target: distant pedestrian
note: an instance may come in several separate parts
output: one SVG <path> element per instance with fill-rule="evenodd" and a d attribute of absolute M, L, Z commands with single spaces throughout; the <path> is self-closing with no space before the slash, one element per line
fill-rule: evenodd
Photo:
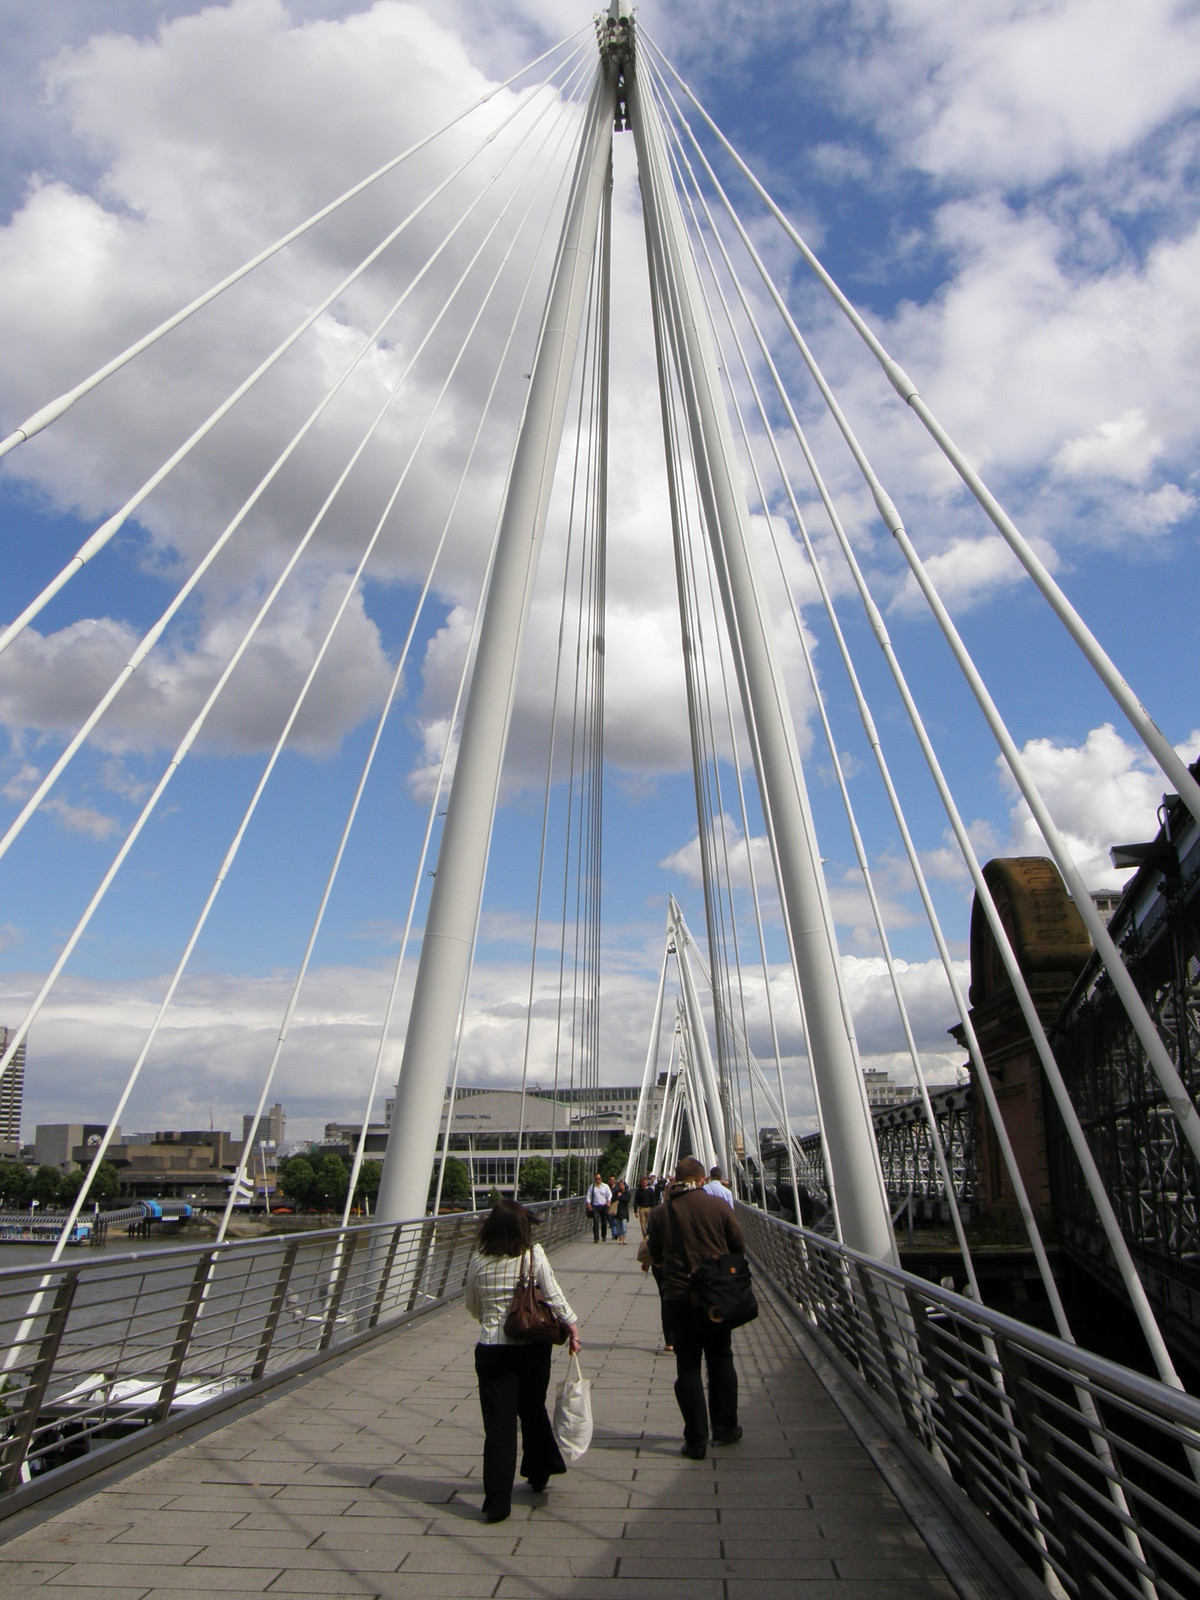
<path fill-rule="evenodd" d="M 520 1343 L 509 1339 L 502 1329 L 521 1270 L 522 1258 L 527 1258 L 539 1288 L 556 1314 L 569 1326 L 569 1346 L 572 1354 L 582 1348 L 575 1314 L 559 1287 L 542 1246 L 532 1241 L 530 1213 L 515 1201 L 500 1199 L 485 1219 L 467 1269 L 466 1309 L 482 1323 L 474 1357 L 484 1429 L 483 1514 L 489 1523 L 508 1519 L 517 1465 L 517 1428 L 519 1420 L 522 1448 L 520 1470 L 533 1492 L 544 1492 L 550 1476 L 565 1473 L 566 1467 L 554 1436 L 545 1404 L 551 1370 L 552 1347 L 548 1344 Z"/>
<path fill-rule="evenodd" d="M 715 1165 L 710 1171 L 708 1180 L 703 1186 L 704 1191 L 724 1200 L 732 1209 L 736 1209 L 733 1193 L 724 1181 L 721 1168 Z"/>
<path fill-rule="evenodd" d="M 745 1255 L 744 1239 L 736 1215 L 719 1197 L 704 1193 L 705 1173 L 701 1162 L 689 1157 L 678 1162 L 675 1179 L 662 1205 L 651 1213 L 648 1238 L 651 1265 L 661 1270 L 665 1329 L 669 1325 L 676 1361 L 675 1395 L 684 1421 L 683 1454 L 698 1461 L 706 1456 L 710 1427 L 714 1445 L 735 1444 L 743 1435 L 738 1420 L 738 1387 L 731 1346 L 732 1332 L 726 1325 L 709 1321 L 690 1285 L 691 1266 L 725 1254 Z M 701 1367 L 707 1368 L 707 1406 Z"/>
<path fill-rule="evenodd" d="M 628 1185 L 623 1178 L 617 1180 L 613 1190 L 613 1194 L 610 1210 L 610 1228 L 617 1243 L 624 1245 L 627 1241 L 627 1228 L 632 1195 Z"/>
<path fill-rule="evenodd" d="M 633 1200 L 633 1205 L 640 1224 L 642 1238 L 646 1237 L 650 1212 L 658 1202 L 658 1197 L 650 1175 L 645 1174 L 639 1179 Z"/>
<path fill-rule="evenodd" d="M 593 1242 L 607 1241 L 609 1227 L 609 1208 L 612 1198 L 612 1190 L 598 1171 L 586 1195 L 587 1210 L 592 1219 L 593 1231 Z"/>

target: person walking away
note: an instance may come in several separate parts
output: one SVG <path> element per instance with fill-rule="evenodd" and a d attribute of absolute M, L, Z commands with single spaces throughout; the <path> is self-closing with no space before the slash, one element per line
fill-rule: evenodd
<path fill-rule="evenodd" d="M 542 1246 L 532 1241 L 531 1214 L 519 1203 L 503 1198 L 494 1205 L 482 1225 L 467 1271 L 466 1306 L 481 1325 L 474 1354 L 484 1432 L 483 1515 L 489 1523 L 509 1518 L 517 1464 L 517 1430 L 519 1421 L 522 1447 L 520 1471 L 535 1494 L 545 1491 L 549 1477 L 567 1471 L 545 1405 L 551 1370 L 552 1345 L 511 1341 L 503 1329 L 524 1260 L 551 1308 L 568 1327 L 571 1354 L 582 1348 L 576 1316 L 559 1287 Z"/>
<path fill-rule="evenodd" d="M 705 1192 L 724 1200 L 732 1210 L 736 1208 L 733 1193 L 724 1181 L 721 1168 L 715 1165 L 710 1171 L 708 1180 L 703 1186 Z"/>
<path fill-rule="evenodd" d="M 610 1210 L 610 1227 L 617 1242 L 623 1245 L 627 1243 L 627 1228 L 632 1195 L 628 1185 L 624 1179 L 618 1179 L 615 1184 Z"/>
<path fill-rule="evenodd" d="M 731 1349 L 732 1331 L 722 1324 L 712 1322 L 701 1308 L 689 1282 L 691 1269 L 702 1261 L 730 1253 L 745 1255 L 744 1237 L 734 1212 L 721 1198 L 704 1192 L 705 1170 L 698 1160 L 688 1157 L 681 1160 L 663 1203 L 651 1213 L 648 1237 L 651 1265 L 661 1268 L 664 1317 L 669 1322 L 676 1361 L 675 1394 L 685 1426 L 682 1454 L 698 1461 L 706 1457 L 710 1428 L 713 1445 L 735 1444 L 744 1434 L 738 1422 L 738 1385 Z M 707 1406 L 701 1367 L 707 1368 Z"/>
<path fill-rule="evenodd" d="M 607 1239 L 609 1227 L 609 1207 L 612 1197 L 612 1190 L 598 1171 L 587 1191 L 586 1200 L 588 1212 L 592 1219 L 593 1231 L 593 1242 L 600 1242 Z"/>
<path fill-rule="evenodd" d="M 642 1239 L 646 1237 L 650 1212 L 657 1203 L 657 1194 L 648 1174 L 643 1174 L 634 1193 L 633 1205 L 640 1224 Z"/>

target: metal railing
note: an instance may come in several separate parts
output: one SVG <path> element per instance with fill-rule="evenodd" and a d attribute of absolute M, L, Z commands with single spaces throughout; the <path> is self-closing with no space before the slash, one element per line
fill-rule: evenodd
<path fill-rule="evenodd" d="M 964 1491 L 1037 1576 L 1071 1597 L 1133 1597 L 1137 1600 L 1196 1600 L 1200 1586 L 1200 1400 L 907 1274 L 742 1205 L 738 1210 L 751 1256 L 800 1318 Z"/>
<path fill-rule="evenodd" d="M 99 1468 L 121 1442 L 189 1416 L 204 1415 L 460 1294 L 481 1216 L 467 1213 L 430 1219 L 181 1247 L 0 1270 L 0 1514 L 29 1497 L 23 1487 L 80 1463 L 75 1472 Z M 581 1199 L 530 1208 L 544 1217 L 538 1236 L 546 1246 L 575 1235 L 586 1221 Z"/>

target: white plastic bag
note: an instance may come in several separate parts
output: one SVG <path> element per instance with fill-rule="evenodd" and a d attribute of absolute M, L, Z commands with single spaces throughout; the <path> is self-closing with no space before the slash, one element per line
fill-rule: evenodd
<path fill-rule="evenodd" d="M 582 1377 L 578 1356 L 573 1354 L 569 1363 L 565 1380 L 557 1387 L 553 1421 L 553 1431 L 565 1461 L 571 1462 L 580 1458 L 588 1448 L 592 1437 L 593 1425 L 589 1382 Z"/>

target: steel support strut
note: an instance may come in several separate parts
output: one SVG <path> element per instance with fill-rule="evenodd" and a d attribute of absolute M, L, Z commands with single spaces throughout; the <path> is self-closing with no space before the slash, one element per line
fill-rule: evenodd
<path fill-rule="evenodd" d="M 651 293 L 663 300 L 656 314 L 670 330 L 705 520 L 729 630 L 790 945 L 808 1023 L 811 1065 L 818 1092 L 843 1237 L 849 1245 L 882 1260 L 896 1261 L 895 1246 L 853 1035 L 792 718 L 752 552 L 748 509 L 740 481 L 711 338 L 703 319 L 703 299 L 679 204 L 671 182 L 661 124 L 649 97 L 641 91 L 635 58 L 626 69 L 627 104 L 636 144 L 650 262 Z"/>
<path fill-rule="evenodd" d="M 518 442 L 515 450 L 490 582 L 484 600 L 478 647 L 415 984 L 378 1199 L 378 1220 L 397 1221 L 424 1215 L 451 1054 L 463 1004 L 486 867 L 494 807 L 511 716 L 518 662 L 559 448 L 595 248 L 601 201 L 609 165 L 617 73 L 602 59 L 586 111 L 575 170 Z"/>

